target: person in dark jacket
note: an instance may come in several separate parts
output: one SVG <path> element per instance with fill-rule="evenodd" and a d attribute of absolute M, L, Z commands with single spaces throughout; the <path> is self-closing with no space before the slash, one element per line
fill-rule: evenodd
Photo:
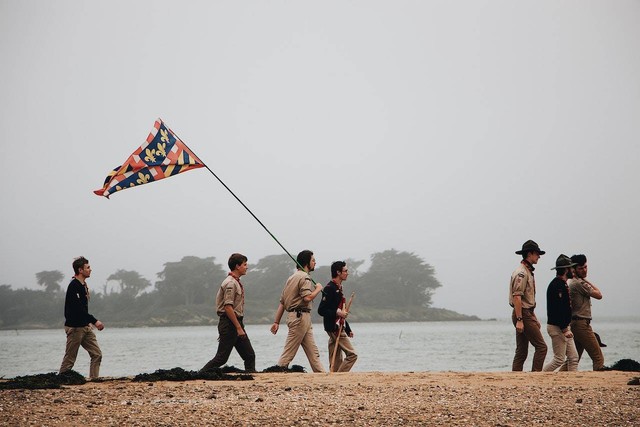
<path fill-rule="evenodd" d="M 552 360 L 543 367 L 543 371 L 554 371 L 566 363 L 566 369 L 570 371 L 577 371 L 579 359 L 571 328 L 572 307 L 567 279 L 573 277 L 570 269 L 576 265 L 568 256 L 561 254 L 556 261 L 556 266 L 551 269 L 556 269 L 556 276 L 551 282 L 548 287 L 546 296 L 547 304 L 547 331 L 551 338 L 554 356 Z"/>
<path fill-rule="evenodd" d="M 93 325 L 100 331 L 104 329 L 104 324 L 88 312 L 88 305 L 90 294 L 86 279 L 90 277 L 92 270 L 88 260 L 84 257 L 77 257 L 72 264 L 75 276 L 68 286 L 66 294 L 64 311 L 65 317 L 65 332 L 67 337 L 65 354 L 60 369 L 61 374 L 72 369 L 75 363 L 79 347 L 81 346 L 90 354 L 90 379 L 98 378 L 102 358 L 102 354 L 93 330 Z"/>
<path fill-rule="evenodd" d="M 328 345 L 330 369 L 331 372 L 349 372 L 356 361 L 358 356 L 354 349 L 350 340 L 354 335 L 346 318 L 348 314 L 346 310 L 342 283 L 347 280 L 348 274 L 348 269 L 346 263 L 342 261 L 336 261 L 331 266 L 332 280 L 324 287 L 322 299 L 317 312 L 323 317 L 324 328 L 329 337 Z M 336 339 L 338 342 L 337 353 L 335 357 L 334 367 L 330 364 L 334 359 L 334 352 L 336 349 Z M 343 327 L 338 338 L 341 322 Z"/>

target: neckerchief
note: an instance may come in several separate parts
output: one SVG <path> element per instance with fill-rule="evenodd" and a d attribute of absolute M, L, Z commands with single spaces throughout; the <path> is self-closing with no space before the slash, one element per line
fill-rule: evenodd
<path fill-rule="evenodd" d="M 532 274 L 532 276 L 535 269 L 535 268 L 532 264 L 527 261 L 523 259 L 521 262 L 521 263 L 527 267 Z"/>
<path fill-rule="evenodd" d="M 339 294 L 340 298 L 339 304 L 338 305 L 338 309 L 343 310 L 343 308 L 345 304 L 345 299 L 344 295 L 342 291 L 342 285 L 337 283 L 336 282 L 332 280 L 332 282 L 336 285 L 338 294 Z M 336 323 L 338 325 L 344 326 L 345 318 L 337 316 Z"/>
<path fill-rule="evenodd" d="M 567 280 L 564 280 L 563 278 L 565 286 L 568 298 L 569 303 L 569 307 L 572 307 L 572 303 L 571 299 L 569 286 Z"/>
<path fill-rule="evenodd" d="M 532 264 L 527 261 L 523 259 L 521 262 L 530 272 L 532 276 L 533 280 L 533 283 L 532 283 L 534 291 L 534 296 L 536 292 L 535 278 L 534 273 L 535 268 Z"/>
<path fill-rule="evenodd" d="M 77 277 L 75 277 L 83 286 L 85 290 L 86 294 L 87 301 L 91 300 L 90 299 L 90 294 L 88 286 L 86 283 L 86 281 L 84 282 L 80 281 Z"/>
<path fill-rule="evenodd" d="M 244 292 L 244 288 L 241 282 L 239 277 L 237 277 L 232 273 L 234 272 L 229 272 L 228 275 L 229 276 L 233 277 L 238 283 L 240 285 L 241 291 L 242 304 L 244 305 L 244 300 L 245 296 Z"/>

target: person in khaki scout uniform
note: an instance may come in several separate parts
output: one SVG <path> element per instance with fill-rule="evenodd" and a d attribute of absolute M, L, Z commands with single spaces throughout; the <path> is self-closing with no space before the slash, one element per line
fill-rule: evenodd
<path fill-rule="evenodd" d="M 246 372 L 255 372 L 255 354 L 250 341 L 245 331 L 243 322 L 244 314 L 244 303 L 245 297 L 243 285 L 240 281 L 240 277 L 246 274 L 248 268 L 247 257 L 241 254 L 235 253 L 230 256 L 228 263 L 230 271 L 218 290 L 216 297 L 216 310 L 220 318 L 218 324 L 219 342 L 216 354 L 200 371 L 204 372 L 219 367 L 226 363 L 234 346 L 243 360 Z"/>
<path fill-rule="evenodd" d="M 283 352 L 277 364 L 280 368 L 286 368 L 296 355 L 298 349 L 301 345 L 314 372 L 325 372 L 319 357 L 319 352 L 314 339 L 311 317 L 311 308 L 313 299 L 322 291 L 322 285 L 318 283 L 314 286 L 309 274 L 315 267 L 316 262 L 312 252 L 308 250 L 302 250 L 297 257 L 298 269 L 287 281 L 281 295 L 280 302 L 275 315 L 275 321 L 271 328 L 273 334 L 277 333 L 281 318 L 285 310 L 287 311 L 287 319 L 288 333 Z"/>
<path fill-rule="evenodd" d="M 541 371 L 543 366 L 547 351 L 547 347 L 541 333 L 541 326 L 534 312 L 536 304 L 535 299 L 535 292 L 534 265 L 545 252 L 541 250 L 536 242 L 528 240 L 523 245 L 521 250 L 514 252 L 523 258 L 520 264 L 512 274 L 510 283 L 509 304 L 513 308 L 512 321 L 516 329 L 516 348 L 512 366 L 512 371 L 522 371 L 528 352 L 529 342 L 535 347 L 532 367 L 532 371 Z"/>
<path fill-rule="evenodd" d="M 601 370 L 604 366 L 604 357 L 597 338 L 590 325 L 592 319 L 591 310 L 591 298 L 602 299 L 602 294 L 598 287 L 586 280 L 588 270 L 587 267 L 587 259 L 585 255 L 572 255 L 571 260 L 577 264 L 574 268 L 575 274 L 573 279 L 568 281 L 572 305 L 572 312 L 571 329 L 573 332 L 579 358 L 581 358 L 583 351 L 586 350 L 593 362 L 593 370 Z"/>

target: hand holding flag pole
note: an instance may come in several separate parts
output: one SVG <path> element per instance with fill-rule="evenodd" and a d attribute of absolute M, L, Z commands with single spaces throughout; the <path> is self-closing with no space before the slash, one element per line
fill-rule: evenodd
<path fill-rule="evenodd" d="M 157 119 L 145 143 L 138 148 L 121 166 L 115 168 L 105 179 L 103 188 L 93 191 L 96 195 L 108 197 L 115 192 L 156 181 L 198 168 L 205 167 L 254 218 L 295 263 L 302 269 L 297 261 L 257 217 L 209 167 L 197 157 L 181 139 L 170 129 L 166 126 L 162 119 Z M 317 284 L 312 278 L 313 284 Z"/>

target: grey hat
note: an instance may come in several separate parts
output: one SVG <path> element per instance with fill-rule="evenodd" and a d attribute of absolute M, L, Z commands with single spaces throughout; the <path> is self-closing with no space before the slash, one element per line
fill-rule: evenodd
<path fill-rule="evenodd" d="M 532 240 L 528 240 L 522 245 L 522 249 L 518 251 L 515 252 L 516 254 L 521 255 L 527 252 L 537 252 L 540 254 L 538 255 L 543 255 L 547 252 L 541 250 L 538 245 L 537 243 Z"/>
<path fill-rule="evenodd" d="M 563 254 L 560 254 L 556 260 L 556 266 L 551 268 L 551 270 L 562 268 L 569 268 L 577 265 L 577 263 L 575 263 L 567 256 Z"/>

